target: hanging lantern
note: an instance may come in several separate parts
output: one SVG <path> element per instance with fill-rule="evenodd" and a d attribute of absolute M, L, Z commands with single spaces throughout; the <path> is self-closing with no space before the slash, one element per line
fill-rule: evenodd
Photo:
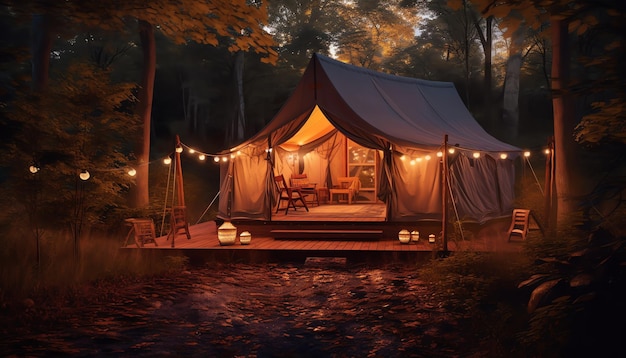
<path fill-rule="evenodd" d="M 234 244 L 237 236 L 237 228 L 228 221 L 225 221 L 218 229 L 218 238 L 220 245 L 225 246 Z"/>
<path fill-rule="evenodd" d="M 412 242 L 418 242 L 419 240 L 419 231 L 418 231 L 415 230 L 410 233 L 410 237 Z"/>
<path fill-rule="evenodd" d="M 435 234 L 430 234 L 429 237 L 428 242 L 431 243 L 435 243 Z"/>
<path fill-rule="evenodd" d="M 243 231 L 240 235 L 240 244 L 242 245 L 246 245 L 250 244 L 251 240 L 251 233 L 247 231 Z"/>
<path fill-rule="evenodd" d="M 411 238 L 410 233 L 408 230 L 404 229 L 400 231 L 398 235 L 398 238 L 401 243 L 406 244 L 410 242 Z"/>

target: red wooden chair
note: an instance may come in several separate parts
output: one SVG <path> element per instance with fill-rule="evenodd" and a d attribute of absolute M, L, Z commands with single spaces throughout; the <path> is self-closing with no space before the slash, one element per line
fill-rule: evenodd
<path fill-rule="evenodd" d="M 294 207 L 292 208 L 297 211 L 296 202 L 300 201 L 308 213 L 309 210 L 306 203 L 304 199 L 304 195 L 300 188 L 287 186 L 286 182 L 283 175 L 278 175 L 274 177 L 274 179 L 277 186 L 277 190 L 279 191 L 279 200 L 277 206 L 276 212 L 278 212 L 283 201 L 287 201 L 287 206 L 285 212 L 286 215 L 290 207 Z"/>

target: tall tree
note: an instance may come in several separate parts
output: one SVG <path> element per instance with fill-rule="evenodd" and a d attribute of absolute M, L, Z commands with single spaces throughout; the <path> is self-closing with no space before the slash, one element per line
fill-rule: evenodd
<path fill-rule="evenodd" d="M 483 51 L 484 58 L 483 99 L 483 111 L 486 123 L 492 128 L 494 127 L 493 118 L 492 80 L 492 58 L 493 38 L 494 16 L 488 16 L 482 21 L 480 16 L 475 18 L 474 23 Z"/>
<path fill-rule="evenodd" d="M 143 51 L 144 65 L 139 96 L 140 100 L 138 108 L 143 119 L 143 131 L 137 145 L 137 157 L 138 163 L 137 182 L 131 202 L 135 207 L 146 207 L 149 203 L 148 174 L 150 139 L 152 96 L 156 65 L 156 51 L 154 45 L 154 26 L 156 25 L 161 32 L 178 44 L 182 44 L 191 41 L 214 45 L 218 44 L 220 39 L 227 42 L 229 51 L 254 51 L 265 56 L 260 60 L 268 62 L 276 62 L 277 55 L 273 48 L 274 43 L 272 38 L 263 28 L 267 21 L 266 3 L 242 0 L 220 0 L 206 1 L 182 0 L 174 2 L 165 0 L 147 2 L 139 0 L 91 3 L 71 0 L 62 2 L 47 1 L 41 6 L 56 18 L 63 17 L 90 27 L 119 31 L 125 30 L 127 18 L 133 18 L 137 21 Z M 17 7 L 23 5 L 16 1 L 13 5 Z"/>
<path fill-rule="evenodd" d="M 45 89 L 48 82 L 50 57 L 52 46 L 52 37 L 51 20 L 47 13 L 42 13 L 38 14 L 34 14 L 32 18 L 32 42 L 31 46 L 32 60 L 32 88 L 36 91 L 41 91 Z"/>
<path fill-rule="evenodd" d="M 549 21 L 553 57 L 552 62 L 551 85 L 553 96 L 553 114 L 555 141 L 557 208 L 557 224 L 565 224 L 573 217 L 577 209 L 577 198 L 586 191 L 583 180 L 589 177 L 587 167 L 581 162 L 575 129 L 583 115 L 578 109 L 576 98 L 577 93 L 601 91 L 607 99 L 599 104 L 600 112 L 614 113 L 615 106 L 624 106 L 624 85 L 623 80 L 604 81 L 603 76 L 586 78 L 575 86 L 570 75 L 570 63 L 572 33 L 579 36 L 594 28 L 605 27 L 612 29 L 623 30 L 624 26 L 626 4 L 609 0 L 508 0 L 496 2 L 489 0 L 470 0 L 481 9 L 481 13 L 487 16 L 492 15 L 501 18 L 513 32 L 521 24 L 520 17 L 533 29 L 537 29 Z M 611 36 L 615 40 L 598 43 L 604 50 L 603 58 L 620 57 L 623 52 L 618 44 L 623 43 L 623 31 L 615 31 Z M 624 129 L 613 122 L 606 120 L 600 125 L 608 129 L 604 133 L 617 132 L 623 133 Z M 607 74 L 606 69 L 610 70 L 610 78 L 617 79 L 616 73 L 624 72 L 622 67 L 598 69 L 599 73 Z M 451 6 L 461 7 L 460 0 L 449 0 Z M 612 136 L 600 136 L 608 140 Z M 603 116 L 608 119 L 612 116 Z"/>
<path fill-rule="evenodd" d="M 524 24 L 519 27 L 513 34 L 509 46 L 509 53 L 506 65 L 505 79 L 503 84 L 502 119 L 502 127 L 499 131 L 502 139 L 510 141 L 516 138 L 518 134 L 519 118 L 520 71 L 521 71 L 523 56 L 523 46 L 526 33 Z"/>
<path fill-rule="evenodd" d="M 336 53 L 339 59 L 353 64 L 383 71 L 385 60 L 401 49 L 412 44 L 414 36 L 415 10 L 404 6 L 401 1 L 393 0 L 373 1 L 369 0 L 346 2 L 341 12 L 343 29 L 337 38 L 337 49 Z"/>

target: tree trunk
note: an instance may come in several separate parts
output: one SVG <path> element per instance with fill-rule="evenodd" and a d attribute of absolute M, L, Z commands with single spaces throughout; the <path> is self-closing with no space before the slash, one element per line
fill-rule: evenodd
<path fill-rule="evenodd" d="M 150 150 L 151 118 L 151 114 L 156 65 L 156 50 L 153 26 L 145 21 L 139 20 L 139 33 L 142 47 L 143 57 L 143 67 L 141 85 L 138 96 L 139 102 L 137 106 L 137 110 L 142 119 L 142 135 L 137 142 L 136 153 L 138 164 L 135 184 L 131 199 L 131 206 L 138 208 L 147 207 L 149 204 L 149 172 Z"/>
<path fill-rule="evenodd" d="M 506 141 L 510 141 L 516 138 L 518 134 L 519 124 L 519 81 L 522 62 L 522 47 L 524 40 L 524 36 L 526 32 L 524 26 L 520 24 L 520 28 L 513 34 L 507 63 L 505 79 L 503 87 L 502 122 L 500 137 Z"/>
<path fill-rule="evenodd" d="M 241 141 L 244 137 L 246 131 L 245 120 L 245 107 L 243 85 L 244 51 L 239 51 L 235 57 L 234 73 L 235 87 L 235 117 L 231 125 L 231 131 L 228 146 Z"/>
<path fill-rule="evenodd" d="M 483 84 L 484 90 L 483 95 L 484 99 L 483 104 L 483 111 L 486 123 L 491 131 L 496 127 L 494 121 L 492 95 L 492 51 L 493 35 L 492 37 L 493 29 L 493 16 L 490 16 L 485 19 L 485 30 L 484 34 L 480 24 L 480 17 L 474 20 L 474 25 L 479 36 L 483 50 L 483 53 L 485 58 L 484 63 L 484 79 Z"/>
<path fill-rule="evenodd" d="M 576 162 L 576 145 L 573 134 L 576 123 L 573 96 L 568 89 L 569 77 L 569 59 L 568 22 L 557 18 L 553 17 L 551 23 L 553 55 L 552 62 L 552 84 L 555 144 L 555 162 L 556 166 L 555 175 L 557 202 L 556 214 L 557 228 L 568 225 L 576 209 L 576 205 L 573 199 L 575 194 L 574 183 L 579 174 L 579 166 Z"/>
<path fill-rule="evenodd" d="M 31 22 L 32 30 L 32 40 L 31 44 L 32 62 L 32 89 L 35 91 L 42 91 L 48 86 L 50 56 L 52 45 L 52 39 L 50 25 L 50 21 L 47 15 L 43 14 L 34 14 Z"/>
<path fill-rule="evenodd" d="M 235 60 L 235 83 L 237 87 L 237 104 L 235 122 L 235 126 L 233 129 L 233 139 L 235 143 L 240 142 L 243 138 L 246 131 L 246 117 L 244 109 L 243 88 L 243 51 L 238 51 Z"/>

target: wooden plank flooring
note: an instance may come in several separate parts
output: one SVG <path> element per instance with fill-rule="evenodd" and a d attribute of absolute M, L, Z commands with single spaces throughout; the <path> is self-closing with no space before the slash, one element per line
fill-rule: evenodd
<path fill-rule="evenodd" d="M 402 244 L 396 238 L 387 236 L 380 240 L 359 241 L 355 240 L 310 240 L 306 239 L 290 240 L 277 240 L 267 235 L 255 236 L 255 232 L 251 231 L 252 237 L 250 245 L 241 245 L 238 238 L 234 245 L 221 246 L 217 237 L 217 230 L 215 222 L 211 221 L 190 226 L 191 240 L 187 239 L 184 234 L 178 234 L 173 243 L 165 235 L 156 239 L 158 246 L 147 244 L 142 249 L 154 250 L 189 249 L 217 251 L 221 250 L 290 251 L 341 252 L 349 251 L 380 252 L 432 252 L 438 249 L 438 245 L 428 243 L 421 239 L 418 243 Z M 508 227 L 508 223 L 495 224 L 485 229 L 483 234 L 460 242 L 448 242 L 449 251 L 471 250 L 497 252 L 519 252 L 522 247 L 520 242 L 509 242 L 503 232 Z M 124 249 L 138 249 L 134 242 L 129 242 Z"/>

